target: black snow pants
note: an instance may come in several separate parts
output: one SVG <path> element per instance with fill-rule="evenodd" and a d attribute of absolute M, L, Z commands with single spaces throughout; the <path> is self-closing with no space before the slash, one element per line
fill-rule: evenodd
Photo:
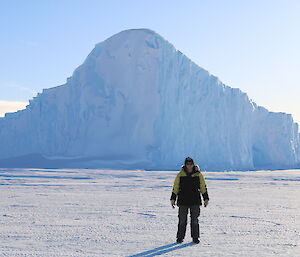
<path fill-rule="evenodd" d="M 190 224 L 191 228 L 191 237 L 194 238 L 199 238 L 199 227 L 198 218 L 200 214 L 200 205 L 193 205 L 189 206 L 179 206 L 178 216 L 179 220 L 178 225 L 177 238 L 179 238 L 183 239 L 185 236 L 186 231 L 187 221 L 188 210 L 190 210 L 190 214 L 191 222 Z"/>

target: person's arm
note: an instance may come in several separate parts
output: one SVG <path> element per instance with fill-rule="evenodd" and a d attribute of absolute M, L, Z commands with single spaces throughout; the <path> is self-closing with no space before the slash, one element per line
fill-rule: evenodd
<path fill-rule="evenodd" d="M 204 177 L 201 172 L 199 172 L 200 186 L 200 191 L 204 200 L 204 206 L 206 207 L 208 204 L 209 198 L 206 185 Z"/>
<path fill-rule="evenodd" d="M 174 209 L 176 199 L 179 192 L 180 177 L 180 173 L 179 175 L 178 173 L 174 181 L 172 192 L 170 200 L 171 200 L 171 204 L 173 207 Z"/>

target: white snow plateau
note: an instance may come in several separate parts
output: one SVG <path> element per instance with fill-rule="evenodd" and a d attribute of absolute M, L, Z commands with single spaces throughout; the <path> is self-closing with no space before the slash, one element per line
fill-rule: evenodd
<path fill-rule="evenodd" d="M 193 257 L 300 257 L 300 203 L 299 199 L 300 177 L 300 170 L 204 172 L 210 198 L 210 202 L 207 208 L 202 207 L 199 219 L 200 227 L 200 245 L 192 244 L 189 223 L 183 244 L 175 244 L 178 219 L 178 208 L 172 209 L 169 199 L 171 194 L 173 182 L 177 172 L 171 171 L 108 170 L 90 169 L 10 169 L 0 169 L 0 194 L 1 198 L 0 229 L 0 256 L 19 257 L 136 257 L 144 256 Z"/>

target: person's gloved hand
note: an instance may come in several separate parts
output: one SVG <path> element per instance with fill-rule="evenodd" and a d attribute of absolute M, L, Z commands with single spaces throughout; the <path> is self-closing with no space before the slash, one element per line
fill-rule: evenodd
<path fill-rule="evenodd" d="M 171 202 L 172 207 L 175 208 L 175 200 L 170 200 Z"/>
<path fill-rule="evenodd" d="M 205 200 L 204 203 L 204 207 L 207 207 L 209 202 L 209 200 Z"/>

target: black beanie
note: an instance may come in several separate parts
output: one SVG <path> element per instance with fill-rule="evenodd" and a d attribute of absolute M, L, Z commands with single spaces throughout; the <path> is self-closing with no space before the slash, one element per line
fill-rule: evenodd
<path fill-rule="evenodd" d="M 194 165 L 194 162 L 192 158 L 190 157 L 186 157 L 185 160 L 185 166 L 187 162 L 192 162 Z"/>

